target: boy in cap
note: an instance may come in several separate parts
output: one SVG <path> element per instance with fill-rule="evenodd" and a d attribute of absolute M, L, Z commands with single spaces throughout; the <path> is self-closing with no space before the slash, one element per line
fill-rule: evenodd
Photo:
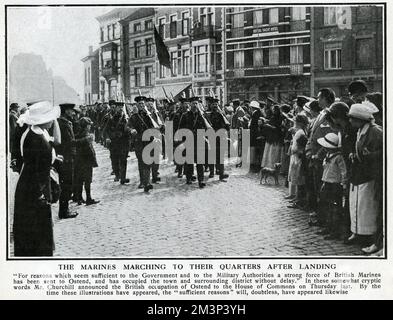
<path fill-rule="evenodd" d="M 76 138 L 81 139 L 81 143 L 78 144 L 76 149 L 75 168 L 75 189 L 76 193 L 75 196 L 79 206 L 80 205 L 85 202 L 87 206 L 101 202 L 94 200 L 91 196 L 91 187 L 93 171 L 93 167 L 98 167 L 95 151 L 92 142 L 92 138 L 88 139 L 89 136 L 91 136 L 90 131 L 92 123 L 91 119 L 87 117 L 82 117 L 79 121 L 80 131 Z M 86 193 L 86 201 L 83 200 L 82 193 L 83 185 Z"/>
<path fill-rule="evenodd" d="M 368 90 L 366 83 L 362 80 L 355 80 L 350 83 L 348 87 L 348 91 L 351 99 L 356 103 L 362 103 L 366 98 L 366 97 Z"/>
<path fill-rule="evenodd" d="M 345 161 L 340 148 L 340 140 L 338 135 L 334 133 L 329 133 L 317 140 L 320 145 L 325 148 L 327 152 L 323 162 L 323 169 L 321 193 L 319 206 L 319 210 L 324 210 L 327 224 L 326 229 L 321 232 L 321 234 L 326 234 L 325 239 L 338 239 L 341 234 L 341 219 L 343 203 L 342 198 L 347 185 L 347 171 Z"/>

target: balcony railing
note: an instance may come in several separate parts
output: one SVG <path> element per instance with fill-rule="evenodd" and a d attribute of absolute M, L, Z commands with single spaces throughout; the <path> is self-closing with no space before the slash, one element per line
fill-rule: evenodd
<path fill-rule="evenodd" d="M 209 25 L 207 26 L 199 26 L 195 27 L 191 30 L 191 34 L 192 40 L 199 40 L 211 38 L 216 38 L 217 34 L 215 30 L 215 26 L 213 25 Z"/>
<path fill-rule="evenodd" d="M 304 65 L 302 63 L 298 63 L 298 64 L 295 63 L 290 65 L 290 74 L 293 75 L 299 75 L 303 74 L 303 69 Z"/>
<path fill-rule="evenodd" d="M 263 76 L 286 75 L 302 75 L 306 72 L 309 72 L 309 70 L 304 70 L 304 65 L 300 63 L 298 64 L 279 65 L 273 66 L 268 66 L 248 68 L 234 69 L 230 70 L 226 72 L 226 77 L 230 79 L 233 78 L 238 78 L 252 76 Z"/>

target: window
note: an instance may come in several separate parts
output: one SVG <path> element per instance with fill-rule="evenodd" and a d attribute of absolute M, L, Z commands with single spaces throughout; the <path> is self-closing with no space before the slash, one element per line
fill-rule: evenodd
<path fill-rule="evenodd" d="M 152 86 L 152 66 L 146 66 L 145 69 L 145 86 Z"/>
<path fill-rule="evenodd" d="M 141 23 L 135 23 L 134 26 L 134 33 L 141 32 Z"/>
<path fill-rule="evenodd" d="M 262 48 L 258 48 L 258 49 L 253 50 L 253 63 L 254 67 L 260 67 L 264 65 L 263 62 L 263 50 Z"/>
<path fill-rule="evenodd" d="M 182 35 L 188 35 L 189 33 L 189 12 L 186 12 L 182 13 Z"/>
<path fill-rule="evenodd" d="M 235 69 L 244 68 L 244 51 L 242 50 L 238 51 L 235 51 L 234 54 L 234 67 Z"/>
<path fill-rule="evenodd" d="M 291 16 L 292 21 L 296 21 L 305 20 L 306 18 L 306 8 L 304 7 L 292 7 L 292 18 Z"/>
<path fill-rule="evenodd" d="M 107 28 L 107 40 L 110 40 L 110 37 L 111 25 L 108 25 Z"/>
<path fill-rule="evenodd" d="M 161 79 L 166 77 L 165 76 L 166 69 L 163 65 L 159 64 L 158 63 L 159 69 L 159 76 Z"/>
<path fill-rule="evenodd" d="M 213 12 L 209 6 L 206 11 L 206 8 L 200 8 L 200 21 L 203 27 L 204 26 L 209 26 L 213 24 Z"/>
<path fill-rule="evenodd" d="M 195 47 L 195 60 L 194 58 L 195 64 L 194 69 L 196 73 L 203 73 L 208 71 L 208 46 L 206 45 L 201 45 L 203 46 L 199 46 Z"/>
<path fill-rule="evenodd" d="M 256 10 L 258 11 L 254 11 L 254 25 L 262 25 L 263 23 L 263 11 L 261 10 Z"/>
<path fill-rule="evenodd" d="M 176 15 L 172 15 L 171 17 L 170 15 L 170 38 L 176 38 L 177 34 L 177 28 Z"/>
<path fill-rule="evenodd" d="M 133 56 L 136 58 L 140 58 L 141 56 L 141 41 L 139 40 L 137 41 L 135 41 L 134 44 L 135 55 Z"/>
<path fill-rule="evenodd" d="M 91 79 L 90 72 L 90 67 L 88 67 L 87 72 L 88 70 L 87 77 L 87 84 L 90 85 L 90 77 Z"/>
<path fill-rule="evenodd" d="M 136 87 L 140 87 L 141 85 L 141 68 L 134 68 L 135 81 L 135 85 Z"/>
<path fill-rule="evenodd" d="M 341 69 L 341 52 L 342 50 L 341 43 L 330 43 L 326 44 L 325 43 L 324 58 L 324 67 L 326 70 L 333 69 Z"/>
<path fill-rule="evenodd" d="M 373 43 L 373 39 L 371 38 L 367 38 L 363 39 L 357 39 L 356 42 L 356 62 L 357 66 L 362 67 L 369 67 L 372 65 L 372 61 L 373 49 L 374 48 Z"/>
<path fill-rule="evenodd" d="M 165 37 L 165 19 L 164 17 L 159 19 L 159 30 L 158 30 L 161 37 L 163 40 Z"/>
<path fill-rule="evenodd" d="M 350 25 L 351 23 L 351 11 L 350 7 L 324 7 L 324 24 L 327 25 L 336 25 L 343 26 L 345 27 Z"/>
<path fill-rule="evenodd" d="M 112 27 L 112 39 L 115 39 L 116 37 L 116 24 L 113 24 Z"/>
<path fill-rule="evenodd" d="M 177 75 L 177 52 L 171 52 L 170 55 L 171 59 L 172 75 Z"/>
<path fill-rule="evenodd" d="M 188 50 L 183 50 L 183 54 L 182 65 L 183 75 L 189 75 L 190 71 L 190 50 L 186 49 Z"/>
<path fill-rule="evenodd" d="M 280 64 L 279 63 L 279 48 L 277 47 L 272 47 L 274 48 L 269 48 L 269 65 L 271 66 Z"/>
<path fill-rule="evenodd" d="M 153 29 L 153 22 L 152 20 L 149 20 L 145 21 L 145 28 L 146 30 L 150 30 Z"/>
<path fill-rule="evenodd" d="M 100 28 L 100 39 L 102 43 L 104 40 L 104 29 L 102 28 Z"/>
<path fill-rule="evenodd" d="M 292 64 L 303 63 L 303 46 L 301 45 L 296 45 L 294 44 L 298 44 L 298 39 L 291 39 L 291 43 L 292 45 L 290 48 L 290 63 Z"/>
<path fill-rule="evenodd" d="M 271 8 L 273 9 L 269 9 L 269 24 L 277 24 L 279 21 L 279 13 L 278 15 L 279 11 L 278 8 Z"/>
<path fill-rule="evenodd" d="M 153 42 L 152 38 L 147 39 L 145 40 L 146 52 L 146 56 L 151 56 L 152 54 L 152 48 Z"/>
<path fill-rule="evenodd" d="M 85 77 L 85 87 L 87 84 L 87 70 L 86 68 L 84 73 Z"/>

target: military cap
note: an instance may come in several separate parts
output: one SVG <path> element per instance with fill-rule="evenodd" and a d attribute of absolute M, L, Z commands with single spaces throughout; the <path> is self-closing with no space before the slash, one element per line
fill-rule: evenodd
<path fill-rule="evenodd" d="M 299 105 L 303 105 L 310 101 L 310 98 L 309 98 L 305 96 L 299 95 L 298 97 L 297 95 L 296 103 Z"/>
<path fill-rule="evenodd" d="M 209 96 L 208 96 L 204 99 L 207 99 L 205 100 L 211 103 L 216 102 L 218 103 L 220 100 L 217 98 Z"/>
<path fill-rule="evenodd" d="M 146 97 L 144 96 L 139 96 L 135 97 L 134 101 L 136 102 L 145 101 L 146 101 Z"/>
<path fill-rule="evenodd" d="M 147 100 L 145 101 L 150 102 L 155 102 L 155 99 L 151 97 L 149 97 L 145 99 Z"/>
<path fill-rule="evenodd" d="M 19 107 L 18 103 L 11 103 L 10 107 L 11 111 L 13 109 L 18 109 Z"/>
<path fill-rule="evenodd" d="M 63 103 L 58 105 L 60 106 L 61 110 L 74 109 L 76 105 L 73 103 Z"/>
<path fill-rule="evenodd" d="M 191 102 L 196 101 L 201 102 L 201 98 L 197 96 L 193 96 L 195 97 L 190 97 L 189 100 Z"/>
<path fill-rule="evenodd" d="M 109 106 L 110 105 L 114 105 L 116 102 L 116 101 L 112 99 L 108 101 Z"/>
<path fill-rule="evenodd" d="M 362 80 L 355 80 L 350 83 L 348 87 L 348 91 L 351 95 L 352 94 L 359 92 L 368 92 L 367 84 Z"/>
<path fill-rule="evenodd" d="M 117 106 L 123 106 L 124 104 L 124 102 L 115 102 L 114 104 Z"/>

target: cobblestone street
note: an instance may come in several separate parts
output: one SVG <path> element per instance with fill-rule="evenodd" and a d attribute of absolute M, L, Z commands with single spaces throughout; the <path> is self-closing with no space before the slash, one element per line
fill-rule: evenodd
<path fill-rule="evenodd" d="M 55 257 L 193 257 L 306 256 L 351 256 L 361 254 L 360 247 L 344 245 L 341 241 L 324 240 L 322 236 L 317 234 L 318 228 L 308 226 L 308 213 L 295 209 L 287 209 L 287 202 L 283 201 L 286 189 L 282 186 L 260 185 L 257 175 L 248 174 L 245 170 L 229 166 L 227 170 L 230 176 L 227 182 L 220 182 L 217 177 L 207 180 L 207 188 L 199 189 L 197 183 L 186 185 L 185 180 L 177 178 L 172 164 L 163 163 L 160 168 L 161 180 L 148 195 L 138 188 L 137 162 L 133 152 L 128 160 L 128 173 L 131 183 L 125 186 L 114 182 L 110 172 L 109 151 L 97 144 L 95 145 L 99 167 L 94 169 L 92 192 L 93 198 L 102 201 L 98 204 L 90 206 L 72 204 L 71 209 L 78 209 L 79 215 L 76 219 L 59 220 L 57 216 L 58 206 L 52 208 L 56 249 Z M 10 200 L 13 196 L 17 175 L 11 174 Z M 10 201 L 10 221 L 12 224 L 12 201 Z"/>

